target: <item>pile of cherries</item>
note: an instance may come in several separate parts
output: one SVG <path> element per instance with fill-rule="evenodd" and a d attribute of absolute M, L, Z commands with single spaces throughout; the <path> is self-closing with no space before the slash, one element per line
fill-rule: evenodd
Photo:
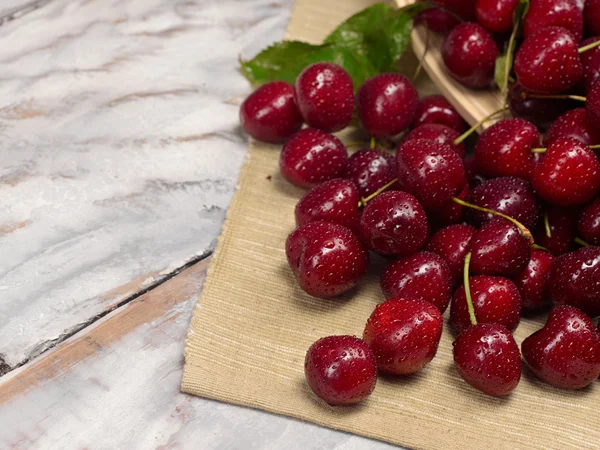
<path fill-rule="evenodd" d="M 600 333 L 590 319 L 600 315 L 600 245 L 600 161 L 589 144 L 592 136 L 600 130 L 600 122 L 579 118 L 586 110 L 570 110 L 553 124 L 543 147 L 537 126 L 521 118 L 500 120 L 486 130 L 474 144 L 474 151 L 466 151 L 465 140 L 471 132 L 453 107 L 441 95 L 420 98 L 408 78 L 396 73 L 384 73 L 368 80 L 355 92 L 350 74 L 336 64 L 321 62 L 305 68 L 294 84 L 274 82 L 261 86 L 244 101 L 240 113 L 243 128 L 254 138 L 269 142 L 285 142 L 280 155 L 280 172 L 291 184 L 309 189 L 294 208 L 297 227 L 285 242 L 288 262 L 301 288 L 311 296 L 323 299 L 339 296 L 355 287 L 367 272 L 371 251 L 389 259 L 380 279 L 384 300 L 367 320 L 362 339 L 351 336 L 322 337 L 308 351 L 305 362 L 306 379 L 315 393 L 332 405 L 356 403 L 373 392 L 378 371 L 405 376 L 420 370 L 434 358 L 442 333 L 444 312 L 450 306 L 449 322 L 456 334 L 453 350 L 457 372 L 472 386 L 488 395 L 505 396 L 515 389 L 521 377 L 521 354 L 534 374 L 545 382 L 561 388 L 582 389 L 600 376 Z M 545 311 L 554 306 L 544 327 L 524 340 L 520 350 L 512 335 L 524 310 Z M 351 124 L 355 110 L 363 130 L 371 137 L 371 145 L 349 156 L 346 146 L 333 134 Z M 376 148 L 375 143 L 397 142 L 395 154 Z"/>

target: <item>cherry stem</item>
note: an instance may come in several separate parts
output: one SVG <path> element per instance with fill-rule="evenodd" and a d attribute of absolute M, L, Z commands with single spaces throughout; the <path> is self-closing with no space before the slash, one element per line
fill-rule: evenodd
<path fill-rule="evenodd" d="M 495 116 L 501 113 L 504 113 L 508 108 L 504 107 L 490 114 L 478 122 L 454 141 L 454 145 L 458 145 L 468 138 L 475 131 L 486 122 L 491 119 Z"/>
<path fill-rule="evenodd" d="M 535 243 L 531 246 L 531 248 L 544 251 L 549 253 L 549 250 L 546 248 L 542 246 Z"/>
<path fill-rule="evenodd" d="M 578 237 L 577 237 L 574 239 L 575 243 L 576 243 L 583 246 L 588 246 L 591 245 L 582 239 Z"/>
<path fill-rule="evenodd" d="M 360 198 L 362 199 L 358 202 L 359 207 L 364 206 L 371 200 L 381 193 L 385 191 L 395 184 L 398 180 L 399 179 L 395 178 L 365 198 Z"/>
<path fill-rule="evenodd" d="M 545 153 L 547 149 L 548 148 L 534 148 L 530 151 L 533 153 Z"/>
<path fill-rule="evenodd" d="M 527 94 L 527 98 L 546 99 L 556 99 L 573 100 L 577 101 L 586 102 L 586 97 L 575 95 L 557 95 Z"/>
<path fill-rule="evenodd" d="M 594 145 L 587 146 L 591 149 L 600 149 L 600 144 L 596 144 Z"/>
<path fill-rule="evenodd" d="M 466 202 L 456 197 L 453 197 L 452 200 L 459 205 L 473 209 L 490 214 L 501 217 L 509 221 L 516 226 L 523 237 L 528 241 L 530 245 L 534 245 L 534 241 L 533 236 L 529 229 L 515 219 L 511 217 L 500 212 Z"/>
<path fill-rule="evenodd" d="M 596 41 L 578 49 L 578 53 L 580 53 L 580 54 L 592 49 L 596 48 L 596 47 L 600 46 L 600 40 Z"/>
<path fill-rule="evenodd" d="M 551 238 L 551 228 L 549 222 L 549 218 L 547 212 L 544 215 L 544 224 L 546 236 L 549 238 Z"/>
<path fill-rule="evenodd" d="M 371 137 L 370 142 L 370 148 L 372 149 L 376 148 L 376 141 L 374 137 Z"/>
<path fill-rule="evenodd" d="M 470 318 L 471 325 L 477 325 L 477 321 L 473 304 L 470 287 L 469 278 L 469 268 L 471 257 L 471 251 L 465 257 L 463 276 L 463 280 L 467 306 Z"/>

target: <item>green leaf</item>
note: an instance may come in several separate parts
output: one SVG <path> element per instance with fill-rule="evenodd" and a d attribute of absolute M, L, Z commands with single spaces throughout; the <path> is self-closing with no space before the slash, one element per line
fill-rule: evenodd
<path fill-rule="evenodd" d="M 503 93 L 507 92 L 514 60 L 514 56 L 516 48 L 516 37 L 519 29 L 529 9 L 530 4 L 530 0 L 520 0 L 513 15 L 513 28 L 507 48 L 504 54 L 498 57 L 496 61 L 494 77 L 496 83 Z"/>

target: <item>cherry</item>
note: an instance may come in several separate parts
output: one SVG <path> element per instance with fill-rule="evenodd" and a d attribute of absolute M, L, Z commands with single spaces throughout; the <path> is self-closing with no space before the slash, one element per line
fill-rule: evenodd
<path fill-rule="evenodd" d="M 595 381 L 600 374 L 600 336 L 589 317 L 576 308 L 569 306 L 559 306 L 551 312 L 544 327 L 525 339 L 522 344 L 523 357 L 534 374 L 543 381 L 555 387 L 569 389 L 580 389 Z"/>
<path fill-rule="evenodd" d="M 470 187 L 474 188 L 482 183 L 487 179 L 480 174 L 479 174 L 476 168 L 474 156 L 475 155 L 471 154 L 466 157 L 464 161 L 465 174 L 468 181 Z"/>
<path fill-rule="evenodd" d="M 328 336 L 320 339 L 313 344 L 307 352 L 305 360 L 305 377 L 310 387 L 316 395 L 331 405 L 344 405 L 353 404 L 365 399 L 371 394 L 375 387 L 377 378 L 377 368 L 375 356 L 366 342 L 353 336 Z"/>
<path fill-rule="evenodd" d="M 313 187 L 324 181 L 344 176 L 348 158 L 346 149 L 341 141 L 336 137 L 318 129 L 307 128 L 299 131 L 288 140 L 283 147 L 280 157 L 280 169 L 283 176 L 293 184 L 300 187 L 309 188 Z"/>
<path fill-rule="evenodd" d="M 485 224 L 473 234 L 470 244 L 470 250 L 472 254 L 471 269 L 475 274 L 513 276 L 524 270 L 530 260 L 530 244 L 515 225 L 504 219 L 498 218 Z"/>
<path fill-rule="evenodd" d="M 364 209 L 359 222 L 359 229 L 361 237 L 369 249 L 383 255 L 390 255 L 405 256 L 415 253 L 423 247 L 429 234 L 429 228 L 426 216 L 422 206 L 414 196 L 405 192 L 393 191 L 381 193 L 369 202 Z"/>
<path fill-rule="evenodd" d="M 364 246 L 351 230 L 341 225 L 323 221 L 314 221 L 296 228 L 288 237 L 286 243 L 286 254 L 289 265 L 302 289 L 311 296 L 322 298 L 334 297 L 347 291 L 356 285 L 363 278 L 369 263 L 369 254 Z"/>
<path fill-rule="evenodd" d="M 449 304 L 452 293 L 452 285 L 451 272 L 444 260 L 438 254 L 424 251 L 400 259 L 389 264 L 384 270 L 381 276 L 381 288 L 386 299 L 398 297 L 417 299 L 427 301 L 434 305 L 442 314 Z"/>
<path fill-rule="evenodd" d="M 391 155 L 380 151 L 376 149 L 363 149 L 353 154 L 349 159 L 345 175 L 349 179 L 358 187 L 360 197 L 367 197 L 393 180 L 397 178 L 395 158 Z"/>
<path fill-rule="evenodd" d="M 530 261 L 525 269 L 519 274 L 514 277 L 514 282 L 520 293 L 524 308 L 533 310 L 542 308 L 547 305 L 550 301 L 548 286 L 547 282 L 549 273 L 554 257 L 548 252 L 532 248 Z"/>
<path fill-rule="evenodd" d="M 346 70 L 340 66 L 329 62 L 319 62 L 306 67 L 299 75 L 296 80 L 295 87 L 298 105 L 305 122 L 311 127 L 317 128 L 329 132 L 339 131 L 349 125 L 352 119 L 354 111 L 354 91 L 352 79 Z"/>
<path fill-rule="evenodd" d="M 445 261 L 450 271 L 454 286 L 458 285 L 462 278 L 464 260 L 468 250 L 470 241 L 476 230 L 474 227 L 464 224 L 455 224 L 441 229 L 432 236 L 426 247 L 426 250 L 437 254 Z"/>
<path fill-rule="evenodd" d="M 432 123 L 420 125 L 407 134 L 404 140 L 406 141 L 416 139 L 426 139 L 450 146 L 462 159 L 465 155 L 465 148 L 464 143 L 454 144 L 454 141 L 460 137 L 460 134 L 455 130 L 445 125 Z"/>
<path fill-rule="evenodd" d="M 547 204 L 544 219 L 539 225 L 535 235 L 535 242 L 547 249 L 554 255 L 559 255 L 570 251 L 576 232 L 576 228 L 578 212 L 577 208 L 567 208 L 550 205 Z M 550 228 L 549 236 L 546 228 Z"/>
<path fill-rule="evenodd" d="M 532 172 L 531 181 L 533 188 L 542 199 L 550 203 L 563 206 L 582 204 L 592 199 L 600 189 L 600 163 L 592 150 L 579 141 L 569 137 L 561 137 L 556 139 L 551 143 Z"/>
<path fill-rule="evenodd" d="M 522 179 L 513 177 L 501 177 L 485 181 L 471 191 L 467 199 L 469 203 L 505 214 L 515 219 L 528 228 L 534 228 L 541 214 L 541 206 L 528 182 Z M 479 226 L 493 219 L 494 215 L 468 208 L 465 214 L 470 224 Z"/>
<path fill-rule="evenodd" d="M 586 0 L 585 5 L 584 15 L 585 21 L 585 28 L 588 35 L 596 36 L 600 35 L 600 0 Z"/>
<path fill-rule="evenodd" d="M 425 124 L 436 124 L 445 125 L 455 130 L 460 134 L 464 133 L 468 128 L 466 123 L 455 108 L 449 102 L 443 95 L 430 95 L 422 98 L 419 102 L 416 109 L 415 116 L 412 126 L 414 129 Z"/>
<path fill-rule="evenodd" d="M 272 81 L 261 86 L 248 96 L 241 106 L 239 115 L 241 124 L 246 133 L 258 140 L 274 143 L 283 141 L 301 128 L 302 124 L 302 118 L 296 104 L 294 87 L 289 83 L 281 81 Z"/>
<path fill-rule="evenodd" d="M 499 50 L 492 36 L 481 26 L 475 23 L 462 23 L 454 28 L 445 39 L 442 52 L 443 60 L 451 76 L 468 88 L 478 89 L 489 87 L 493 79 L 496 59 L 499 55 Z"/>
<path fill-rule="evenodd" d="M 534 32 L 525 40 L 516 53 L 514 65 L 514 71 L 521 86 L 529 91 L 542 94 L 557 94 L 568 90 L 576 85 L 583 76 L 583 68 L 579 56 L 576 38 L 566 29 L 559 27 L 548 27 Z"/>
<path fill-rule="evenodd" d="M 359 212 L 358 208 L 359 196 L 357 188 L 352 181 L 343 179 L 334 179 L 324 182 L 315 187 L 303 196 L 297 204 L 295 208 L 296 225 L 300 226 L 312 221 L 321 220 L 337 223 L 352 229 L 356 229 L 358 225 Z"/>
<path fill-rule="evenodd" d="M 477 172 L 486 177 L 516 176 L 528 180 L 535 164 L 534 157 L 531 152 L 532 148 L 540 146 L 540 135 L 535 125 L 523 119 L 517 118 L 515 119 L 501 120 L 484 131 L 476 143 L 474 155 Z"/>
<path fill-rule="evenodd" d="M 600 127 L 600 83 L 595 83 L 587 93 L 586 106 L 586 110 L 588 117 L 592 124 L 596 128 Z"/>
<path fill-rule="evenodd" d="M 369 135 L 375 138 L 383 138 L 395 136 L 408 127 L 413 120 L 418 100 L 418 93 L 410 81 L 403 75 L 396 73 L 383 73 L 364 82 L 357 92 L 357 103 L 358 115 L 362 126 Z"/>
<path fill-rule="evenodd" d="M 427 211 L 433 211 L 443 207 L 449 203 L 451 199 L 462 191 L 466 183 L 466 179 L 462 160 L 451 147 L 432 141 L 424 139 L 414 139 L 402 143 L 398 148 L 396 157 L 398 170 L 398 176 L 400 187 L 416 196 Z"/>
<path fill-rule="evenodd" d="M 600 198 L 596 198 L 581 211 L 577 225 L 578 230 L 583 240 L 593 245 L 600 245 Z"/>
<path fill-rule="evenodd" d="M 521 359 L 519 349 L 508 329 L 501 325 L 485 323 L 471 326 L 460 334 L 454 342 L 453 347 L 454 361 L 460 376 L 472 386 L 485 394 L 493 396 L 505 396 L 512 392 L 519 383 L 521 375 Z"/>
<path fill-rule="evenodd" d="M 569 137 L 577 140 L 581 142 L 585 145 L 594 145 L 600 143 L 600 130 L 593 126 L 589 119 L 585 108 L 577 108 L 568 111 L 556 119 L 547 131 L 545 138 L 545 143 L 547 146 L 560 137 Z"/>
<path fill-rule="evenodd" d="M 473 21 L 475 18 L 475 0 L 435 0 L 431 3 L 438 5 L 447 10 L 459 16 L 466 21 Z"/>
<path fill-rule="evenodd" d="M 600 47 L 597 47 L 580 54 L 580 56 L 584 71 L 583 78 L 585 89 L 588 92 L 594 84 L 600 80 Z M 583 41 L 581 45 L 586 46 L 600 40 L 600 37 L 593 37 Z M 600 13 L 599 18 L 600 20 Z"/>
<path fill-rule="evenodd" d="M 424 23 L 428 29 L 434 32 L 445 34 L 453 29 L 453 28 L 461 22 L 456 16 L 442 9 L 436 8 L 432 8 L 421 12 L 416 16 L 415 23 Z"/>
<path fill-rule="evenodd" d="M 464 206 L 453 201 L 450 201 L 440 208 L 436 210 L 432 210 L 428 212 L 430 221 L 432 223 L 432 227 L 436 229 L 453 224 L 461 223 L 464 221 L 463 214 Z M 470 188 L 468 184 L 465 184 L 460 192 L 456 197 L 456 199 L 464 201 L 466 200 L 470 192 Z"/>
<path fill-rule="evenodd" d="M 510 112 L 513 116 L 527 120 L 542 129 L 548 128 L 554 120 L 571 107 L 574 102 L 568 99 L 541 98 L 537 98 L 530 93 L 524 90 L 518 83 L 514 83 L 509 90 L 508 99 Z"/>
<path fill-rule="evenodd" d="M 513 18 L 516 8 L 519 4 L 519 0 L 477 0 L 475 12 L 476 13 L 477 21 L 489 31 L 495 33 L 506 33 L 511 31 L 513 27 Z"/>
<path fill-rule="evenodd" d="M 531 3 L 527 14 L 524 21 L 523 29 L 525 38 L 530 36 L 539 30 L 547 28 L 551 26 L 562 27 L 571 32 L 577 42 L 581 41 L 583 33 L 583 13 L 582 9 L 578 7 L 576 0 L 534 0 Z"/>
<path fill-rule="evenodd" d="M 375 355 L 378 367 L 381 371 L 398 375 L 404 375 L 414 373 L 420 370 L 432 360 L 436 353 L 441 336 L 443 325 L 443 319 L 441 314 L 435 306 L 428 302 L 411 298 L 400 298 L 388 300 L 378 305 L 367 321 L 363 336 Z"/>
<path fill-rule="evenodd" d="M 549 277 L 549 287 L 554 305 L 560 305 L 564 304 L 577 307 L 590 316 L 595 317 L 600 315 L 600 247 L 589 246 L 560 256 L 553 262 Z"/>

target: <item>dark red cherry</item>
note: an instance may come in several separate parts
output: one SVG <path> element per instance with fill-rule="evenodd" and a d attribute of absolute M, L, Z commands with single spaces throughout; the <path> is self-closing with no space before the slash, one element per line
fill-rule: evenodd
<path fill-rule="evenodd" d="M 295 208 L 295 212 L 296 224 L 299 226 L 317 220 L 323 220 L 343 225 L 355 231 L 358 225 L 359 214 L 359 210 L 358 206 L 359 198 L 358 190 L 352 181 L 344 179 L 333 179 L 323 182 L 304 195 L 297 204 Z"/>
<path fill-rule="evenodd" d="M 499 55 L 499 50 L 497 44 L 487 30 L 477 23 L 462 23 L 454 28 L 445 39 L 442 52 L 443 60 L 451 76 L 465 86 L 474 89 L 480 89 L 489 87 L 493 80 L 496 59 Z"/>
<path fill-rule="evenodd" d="M 464 222 L 464 214 L 465 208 L 461 205 L 452 201 L 450 201 L 440 208 L 436 210 L 432 210 L 428 211 L 428 216 L 433 228 L 436 229 L 453 224 L 458 224 Z M 455 197 L 463 201 L 466 201 L 471 189 L 468 184 L 465 184 L 461 192 Z"/>
<path fill-rule="evenodd" d="M 568 111 L 556 119 L 547 131 L 545 138 L 545 144 L 549 145 L 557 139 L 561 137 L 569 137 L 577 140 L 581 142 L 585 145 L 594 145 L 600 143 L 600 129 L 594 127 L 589 119 L 585 108 L 578 108 Z"/>
<path fill-rule="evenodd" d="M 594 84 L 600 80 L 600 46 L 582 53 L 580 55 L 584 70 L 583 79 L 586 92 L 590 90 Z M 581 47 L 591 44 L 600 40 L 600 36 L 598 37 L 593 37 L 585 40 L 581 43 Z"/>
<path fill-rule="evenodd" d="M 600 83 L 595 83 L 587 93 L 586 106 L 586 110 L 589 119 L 594 127 L 600 128 Z"/>
<path fill-rule="evenodd" d="M 424 23 L 428 29 L 434 32 L 446 34 L 461 22 L 456 16 L 442 9 L 436 8 L 433 8 L 420 12 L 415 19 L 416 24 Z"/>
<path fill-rule="evenodd" d="M 389 264 L 384 270 L 381 276 L 381 288 L 386 299 L 401 297 L 428 301 L 434 305 L 443 313 L 449 304 L 452 293 L 452 285 L 451 272 L 444 260 L 438 254 L 424 251 L 400 259 Z"/>
<path fill-rule="evenodd" d="M 455 108 L 443 95 L 430 95 L 422 98 L 418 103 L 412 127 L 415 128 L 421 125 L 428 124 L 436 124 L 445 125 L 455 130 L 460 134 L 466 131 L 468 127 L 466 123 Z"/>
<path fill-rule="evenodd" d="M 457 131 L 445 125 L 429 123 L 421 125 L 415 128 L 406 135 L 405 141 L 416 139 L 426 139 L 450 146 L 462 159 L 465 155 L 465 148 L 464 143 L 454 144 L 454 142 L 460 135 Z"/>
<path fill-rule="evenodd" d="M 560 27 L 548 27 L 536 31 L 527 38 L 519 48 L 515 57 L 514 68 L 519 84 L 528 91 L 543 94 L 557 94 L 568 90 L 577 85 L 583 75 L 583 67 L 580 60 L 578 50 L 578 40 L 567 30 Z"/>
<path fill-rule="evenodd" d="M 435 0 L 431 3 L 438 5 L 447 10 L 457 15 L 461 18 L 466 21 L 471 21 L 475 20 L 475 0 Z"/>
<path fill-rule="evenodd" d="M 302 118 L 296 104 L 294 87 L 289 83 L 281 81 L 272 81 L 261 86 L 248 96 L 241 106 L 239 115 L 241 124 L 246 133 L 258 140 L 275 143 L 283 141 L 301 128 L 302 124 Z"/>
<path fill-rule="evenodd" d="M 442 257 L 448 266 L 455 286 L 462 282 L 463 274 L 464 260 L 469 248 L 469 244 L 472 237 L 476 230 L 474 227 L 464 224 L 455 224 L 441 229 L 433 235 L 426 247 L 427 251 L 435 253 Z"/>
<path fill-rule="evenodd" d="M 580 235 L 583 240 L 592 245 L 600 245 L 600 198 L 597 198 L 583 208 L 580 214 L 577 226 Z"/>
<path fill-rule="evenodd" d="M 357 186 L 359 191 L 360 197 L 365 198 L 393 180 L 397 178 L 395 158 L 391 155 L 375 149 L 363 149 L 353 154 L 348 161 L 345 176 Z M 390 189 L 394 189 L 393 185 Z"/>
<path fill-rule="evenodd" d="M 525 38 L 529 37 L 536 32 L 551 26 L 562 27 L 566 29 L 572 33 L 577 42 L 581 41 L 583 33 L 583 11 L 579 7 L 576 0 L 535 0 L 531 2 L 528 12 L 525 17 L 523 29 Z"/>
<path fill-rule="evenodd" d="M 554 255 L 559 255 L 567 252 L 571 250 L 576 234 L 577 219 L 579 212 L 578 208 L 569 208 L 550 205 L 547 205 L 545 211 L 550 230 L 550 236 L 547 235 L 546 226 L 544 222 L 546 219 L 539 221 L 534 237 L 537 244 L 547 249 Z"/>
<path fill-rule="evenodd" d="M 540 129 L 547 129 L 555 119 L 572 107 L 576 102 L 566 99 L 560 99 L 534 98 L 531 93 L 524 90 L 518 83 L 514 83 L 510 88 L 508 97 L 509 107 L 511 113 L 513 117 L 524 119 L 532 123 Z"/>
<path fill-rule="evenodd" d="M 407 77 L 397 73 L 383 73 L 364 82 L 357 92 L 357 103 L 358 115 L 362 126 L 369 135 L 375 138 L 385 138 L 395 136 L 404 130 L 412 123 L 418 100 L 418 93 Z"/>
<path fill-rule="evenodd" d="M 520 292 L 524 308 L 534 310 L 542 308 L 550 303 L 549 289 L 547 284 L 549 272 L 554 258 L 551 253 L 542 250 L 532 249 L 530 261 L 524 271 L 514 277 L 514 282 Z"/>
<path fill-rule="evenodd" d="M 489 31 L 495 33 L 506 33 L 511 31 L 513 27 L 513 18 L 516 8 L 519 3 L 519 0 L 477 0 L 475 12 L 476 12 L 477 21 Z"/>
<path fill-rule="evenodd" d="M 487 179 L 480 174 L 479 174 L 476 167 L 474 156 L 473 154 L 467 156 L 464 160 L 465 173 L 470 187 L 474 188 L 484 182 Z"/>
<path fill-rule="evenodd" d="M 584 16 L 586 33 L 592 36 L 596 36 L 600 35 L 600 0 L 586 0 L 585 5 Z"/>

